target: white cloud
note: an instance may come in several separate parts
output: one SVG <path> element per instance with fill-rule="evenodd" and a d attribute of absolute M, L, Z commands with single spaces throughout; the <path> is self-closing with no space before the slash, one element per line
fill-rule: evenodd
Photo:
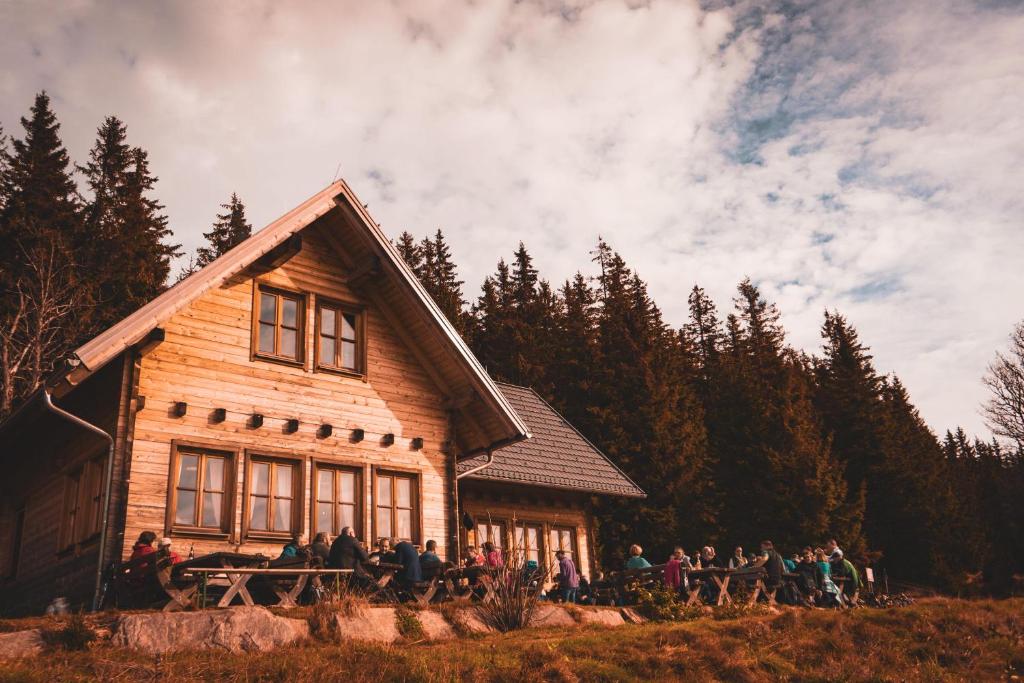
<path fill-rule="evenodd" d="M 12 133 L 36 90 L 50 90 L 73 157 L 84 159 L 102 115 L 115 113 L 127 122 L 131 141 L 148 149 L 176 236 L 190 248 L 197 246 L 221 202 L 237 190 L 257 224 L 265 223 L 330 182 L 338 167 L 387 230 L 423 234 L 441 226 L 450 237 L 471 297 L 485 274 L 523 239 L 546 277 L 558 282 L 583 266 L 599 232 L 647 279 L 671 323 L 683 323 L 688 288 L 699 281 L 726 307 L 736 282 L 749 274 L 780 304 L 793 343 L 815 350 L 822 308 L 841 308 L 873 348 L 880 370 L 900 373 L 929 422 L 939 430 L 958 423 L 981 432 L 979 378 L 991 353 L 1023 313 L 1021 259 L 1024 254 L 1020 167 L 1024 157 L 1024 66 L 1019 57 L 1024 24 L 1020 10 L 922 3 L 811 3 L 799 10 L 743 4 L 708 12 L 693 2 L 550 4 L 505 2 L 469 3 L 441 1 L 384 3 L 7 3 L 0 6 L 0 61 L 13 67 L 0 74 L 0 122 Z"/>

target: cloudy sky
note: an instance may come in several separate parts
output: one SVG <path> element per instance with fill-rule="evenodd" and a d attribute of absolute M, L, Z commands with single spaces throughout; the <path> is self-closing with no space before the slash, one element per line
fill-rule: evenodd
<path fill-rule="evenodd" d="M 1024 3 L 999 1 L 667 2 L 198 2 L 0 2 L 0 123 L 14 135 L 37 90 L 49 90 L 73 158 L 84 160 L 102 116 L 115 113 L 127 123 L 131 143 L 147 148 L 177 240 L 192 250 L 231 191 L 238 192 L 259 227 L 340 176 L 347 180 L 390 234 L 445 229 L 472 297 L 497 260 L 525 241 L 545 277 L 557 283 L 583 267 L 599 233 L 647 280 L 671 324 L 684 323 L 688 288 L 699 282 L 726 308 L 738 281 L 748 274 L 781 307 L 792 345 L 816 351 L 823 309 L 839 308 L 872 347 L 879 371 L 900 374 L 934 430 L 960 424 L 983 435 L 981 374 L 1024 308 Z"/>

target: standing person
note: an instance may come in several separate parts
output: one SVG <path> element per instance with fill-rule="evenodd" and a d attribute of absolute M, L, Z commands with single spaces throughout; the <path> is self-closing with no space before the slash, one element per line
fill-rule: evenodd
<path fill-rule="evenodd" d="M 567 603 L 575 603 L 579 586 L 579 577 L 574 562 L 565 550 L 560 550 L 556 552 L 556 559 L 558 560 L 559 576 L 559 584 L 562 600 Z"/>
<path fill-rule="evenodd" d="M 367 552 L 359 540 L 355 536 L 354 530 L 350 527 L 344 527 L 339 535 L 331 545 L 327 566 L 331 568 L 353 570 L 353 574 L 358 577 L 365 577 L 368 575 L 362 565 L 370 560 Z"/>
<path fill-rule="evenodd" d="M 483 546 L 485 563 L 486 567 L 495 568 L 503 566 L 503 559 L 500 551 L 492 541 L 486 541 Z"/>
<path fill-rule="evenodd" d="M 819 605 L 825 607 L 842 607 L 842 600 L 839 589 L 832 580 L 831 573 L 831 568 L 826 551 L 818 547 L 815 551 L 815 561 L 822 574 L 822 589 L 819 601 Z"/>
<path fill-rule="evenodd" d="M 396 564 L 401 564 L 403 568 L 400 577 L 403 582 L 407 584 L 416 583 L 422 581 L 422 568 L 420 562 L 420 558 L 415 546 L 411 542 L 403 540 L 397 543 L 394 549 L 394 553 L 397 560 Z"/>
<path fill-rule="evenodd" d="M 652 565 L 642 556 L 643 550 L 641 546 L 637 544 L 634 544 L 629 547 L 629 555 L 630 555 L 625 564 L 625 569 L 635 569 L 648 568 Z"/>
<path fill-rule="evenodd" d="M 828 562 L 837 562 L 843 559 L 844 553 L 840 548 L 836 539 L 831 537 L 827 542 L 824 550 L 827 556 Z"/>
<path fill-rule="evenodd" d="M 159 551 L 165 552 L 172 565 L 181 562 L 182 558 L 177 553 L 171 549 L 171 538 L 164 537 L 159 541 L 158 546 Z"/>
<path fill-rule="evenodd" d="M 314 537 L 313 541 L 310 547 L 310 552 L 313 558 L 318 558 L 322 566 L 328 566 L 331 546 L 329 535 L 325 532 L 318 532 Z"/>
<path fill-rule="evenodd" d="M 734 551 L 734 555 L 729 559 L 728 568 L 731 569 L 739 569 L 747 566 L 748 562 L 743 552 L 743 547 L 737 546 Z"/>
<path fill-rule="evenodd" d="M 666 562 L 663 574 L 665 585 L 677 594 L 681 594 L 684 590 L 684 584 L 683 563 L 684 551 L 682 547 L 676 547 Z"/>
<path fill-rule="evenodd" d="M 782 584 L 782 579 L 784 571 L 784 564 L 781 556 L 774 548 L 773 542 L 769 540 L 765 540 L 760 543 L 761 554 L 755 562 L 753 566 L 760 567 L 764 567 L 766 571 L 765 588 L 770 591 L 775 590 Z"/>

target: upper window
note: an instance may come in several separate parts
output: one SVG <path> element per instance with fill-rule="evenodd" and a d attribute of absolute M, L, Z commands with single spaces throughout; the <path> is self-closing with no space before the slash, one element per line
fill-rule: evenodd
<path fill-rule="evenodd" d="M 418 491 L 418 478 L 414 475 L 395 473 L 378 473 L 376 478 L 375 505 L 376 510 L 375 525 L 375 536 L 380 537 L 393 537 L 414 542 L 418 542 L 419 518 Z"/>
<path fill-rule="evenodd" d="M 248 534 L 289 535 L 298 530 L 301 511 L 298 499 L 301 481 L 298 461 L 253 457 L 248 462 L 247 484 L 248 498 L 246 509 Z"/>
<path fill-rule="evenodd" d="M 222 533 L 228 533 L 230 529 L 230 503 L 234 466 L 234 456 L 232 452 L 182 446 L 176 449 L 176 456 L 172 471 L 171 502 L 169 508 L 172 512 L 169 525 L 177 530 Z"/>
<path fill-rule="evenodd" d="M 362 490 L 360 472 L 354 469 L 317 464 L 315 486 L 314 533 L 325 532 L 333 537 L 339 535 L 342 529 L 349 527 L 353 528 L 358 536 L 362 537 L 362 529 L 360 519 L 360 512 L 362 508 Z"/>
<path fill-rule="evenodd" d="M 468 544 L 476 546 L 479 551 L 487 541 L 494 544 L 497 549 L 501 550 L 504 546 L 505 531 L 506 527 L 505 522 L 488 519 L 489 520 L 478 520 L 474 531 L 469 532 Z"/>
<path fill-rule="evenodd" d="M 260 286 L 258 293 L 258 317 L 255 334 L 256 355 L 269 358 L 293 362 L 301 362 L 303 358 L 304 337 L 303 330 L 305 299 L 302 295 Z"/>
<path fill-rule="evenodd" d="M 362 313 L 350 307 L 318 300 L 317 305 L 317 337 L 316 350 L 317 366 L 324 369 L 360 373 L 364 373 L 363 346 Z"/>

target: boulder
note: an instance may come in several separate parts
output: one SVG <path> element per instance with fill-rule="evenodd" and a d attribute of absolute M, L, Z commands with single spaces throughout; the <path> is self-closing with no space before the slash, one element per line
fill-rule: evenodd
<path fill-rule="evenodd" d="M 536 627 L 572 627 L 577 625 L 576 621 L 564 608 L 548 604 L 538 604 L 535 609 L 529 626 Z"/>
<path fill-rule="evenodd" d="M 580 623 L 586 625 L 593 624 L 612 627 L 623 625 L 625 622 L 621 613 L 616 609 L 611 608 L 607 609 L 593 608 L 588 609 L 581 609 L 579 613 L 580 617 Z"/>
<path fill-rule="evenodd" d="M 465 633 L 491 633 L 495 632 L 495 628 L 484 622 L 475 608 L 471 608 L 461 609 L 454 613 L 453 621 L 458 623 L 458 628 Z"/>
<path fill-rule="evenodd" d="M 37 629 L 21 631 L 0 634 L 0 659 L 16 659 L 38 655 L 43 649 L 44 645 L 41 631 Z"/>
<path fill-rule="evenodd" d="M 417 616 L 425 634 L 430 641 L 447 640 L 455 637 L 455 633 L 453 629 L 439 612 L 427 610 L 417 612 Z"/>
<path fill-rule="evenodd" d="M 352 615 L 335 614 L 337 634 L 340 638 L 369 641 L 381 643 L 393 643 L 401 638 L 396 623 L 395 608 L 371 608 Z"/>
<path fill-rule="evenodd" d="M 309 625 L 307 621 L 276 616 L 264 607 L 235 607 L 222 610 L 210 610 L 194 612 L 155 613 L 125 615 L 118 620 L 112 640 L 113 644 L 153 654 L 192 649 L 219 649 L 235 652 L 261 651 L 292 643 L 309 635 Z"/>
<path fill-rule="evenodd" d="M 643 624 L 649 621 L 634 609 L 629 607 L 624 607 L 619 610 L 625 622 L 635 624 Z"/>

